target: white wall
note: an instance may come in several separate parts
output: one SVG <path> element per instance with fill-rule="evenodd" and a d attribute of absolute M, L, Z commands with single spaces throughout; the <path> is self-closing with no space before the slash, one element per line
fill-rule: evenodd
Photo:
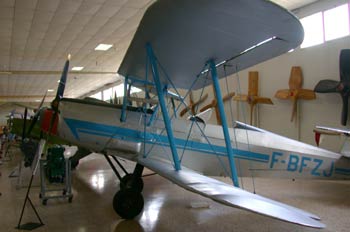
<path fill-rule="evenodd" d="M 291 68 L 293 66 L 301 66 L 304 79 L 303 88 L 309 89 L 313 89 L 320 79 L 330 79 L 339 80 L 339 54 L 341 49 L 346 48 L 350 48 L 350 36 L 331 41 L 321 45 L 302 49 L 297 49 L 293 52 L 285 54 L 228 77 L 229 90 L 238 93 L 241 88 L 242 94 L 247 94 L 248 78 L 248 71 L 259 71 L 259 88 L 260 96 L 266 97 L 270 97 L 275 105 L 260 105 L 258 109 L 259 119 L 259 127 L 297 140 L 300 132 L 300 141 L 315 145 L 313 129 L 317 125 L 341 127 L 340 121 L 342 104 L 339 94 L 317 94 L 316 100 L 304 101 L 300 101 L 299 109 L 300 121 L 299 130 L 296 122 L 290 122 L 292 107 L 292 102 L 285 100 L 280 100 L 274 97 L 277 90 L 282 89 L 288 89 L 288 84 Z M 339 150 L 342 140 L 337 136 L 328 136 L 323 142 L 322 147 L 335 151 Z M 246 112 L 244 119 L 241 106 L 237 109 L 238 104 L 234 101 L 232 104 L 234 112 L 233 116 L 240 121 L 245 121 L 249 122 L 249 107 L 245 105 Z M 210 95 L 206 102 L 201 105 L 201 107 L 209 103 L 213 98 L 212 86 L 208 86 L 204 91 Z M 220 82 L 224 96 L 226 92 L 226 83 L 225 79 L 222 78 Z M 230 119 L 229 107 L 228 103 L 225 104 L 227 115 Z M 211 119 L 211 123 L 216 123 L 214 113 Z M 199 90 L 195 95 L 199 97 Z M 238 77 L 240 83 L 240 89 L 238 84 Z M 350 126 L 350 119 L 348 122 Z"/>

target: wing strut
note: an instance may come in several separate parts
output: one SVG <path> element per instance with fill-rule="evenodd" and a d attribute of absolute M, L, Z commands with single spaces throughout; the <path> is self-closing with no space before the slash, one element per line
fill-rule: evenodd
<path fill-rule="evenodd" d="M 181 166 L 178 155 L 174 138 L 170 119 L 167 109 L 165 101 L 165 98 L 162 86 L 159 75 L 158 68 L 155 55 L 154 56 L 153 50 L 151 44 L 147 43 L 146 47 L 147 51 L 148 58 L 150 61 L 153 78 L 155 84 L 158 97 L 160 106 L 161 108 L 163 118 L 166 129 L 169 142 L 172 154 L 175 167 L 177 171 L 181 169 Z"/>
<path fill-rule="evenodd" d="M 213 82 L 214 89 L 220 116 L 220 117 L 222 124 L 223 133 L 224 135 L 227 152 L 230 167 L 231 171 L 231 178 L 235 187 L 239 187 L 239 185 L 236 168 L 232 150 L 231 141 L 229 133 L 228 128 L 226 117 L 224 109 L 223 99 L 222 99 L 220 87 L 218 79 L 217 71 L 215 62 L 212 60 L 209 61 L 210 64 L 211 74 Z"/>

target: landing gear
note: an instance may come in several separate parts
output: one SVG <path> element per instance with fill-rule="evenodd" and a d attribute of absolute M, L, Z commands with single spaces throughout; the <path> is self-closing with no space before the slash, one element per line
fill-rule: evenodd
<path fill-rule="evenodd" d="M 136 164 L 133 174 L 128 174 L 115 157 L 113 158 L 125 173 L 125 174 L 122 178 L 118 171 L 115 167 L 112 162 L 107 155 L 105 155 L 106 159 L 112 168 L 116 175 L 120 181 L 120 189 L 115 195 L 113 199 L 113 207 L 116 213 L 120 216 L 125 219 L 132 219 L 141 213 L 143 209 L 144 203 L 143 197 L 141 193 L 143 189 L 143 185 L 142 174 L 144 168 L 141 164 Z"/>
<path fill-rule="evenodd" d="M 136 191 L 133 189 L 122 189 L 115 194 L 113 201 L 113 207 L 117 214 L 120 216 L 125 219 L 132 219 L 141 213 L 142 209 L 143 209 L 144 203 L 143 197 L 141 193 Z"/>
<path fill-rule="evenodd" d="M 121 179 L 120 184 L 120 188 L 121 190 L 126 189 L 133 189 L 137 192 L 142 192 L 144 184 L 143 185 L 143 181 L 141 177 L 134 177 L 134 175 L 132 174 L 127 174 Z"/>
<path fill-rule="evenodd" d="M 143 189 L 143 182 L 142 178 L 143 166 L 139 164 L 137 164 L 134 170 L 133 174 L 126 174 L 120 181 L 120 190 L 115 195 L 113 201 L 113 207 L 116 212 L 120 216 L 125 219 L 132 219 L 141 213 L 143 209 L 144 203 L 143 197 L 141 193 Z"/>

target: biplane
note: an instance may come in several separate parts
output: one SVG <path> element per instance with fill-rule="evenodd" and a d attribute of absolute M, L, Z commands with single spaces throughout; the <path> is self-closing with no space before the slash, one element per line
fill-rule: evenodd
<path fill-rule="evenodd" d="M 349 177 L 350 169 L 338 165 L 337 161 L 341 155 L 280 136 L 258 128 L 234 121 L 228 122 L 225 114 L 219 80 L 246 68 L 284 53 L 298 46 L 303 41 L 303 29 L 297 18 L 288 11 L 269 1 L 255 0 L 248 1 L 232 0 L 191 0 L 160 0 L 151 5 L 145 13 L 117 73 L 125 77 L 123 104 L 119 105 L 96 101 L 64 98 L 63 95 L 70 61 L 66 62 L 56 96 L 52 104 L 52 109 L 43 109 L 33 120 L 50 121 L 49 127 L 46 122 L 46 133 L 55 133 L 71 143 L 98 153 L 120 157 L 136 162 L 135 171 L 120 178 L 120 190 L 114 195 L 113 208 L 124 219 L 133 219 L 142 212 L 144 202 L 142 194 L 143 185 L 142 174 L 144 166 L 184 188 L 226 205 L 239 208 L 288 222 L 310 227 L 324 228 L 318 216 L 302 210 L 246 191 L 240 188 L 238 176 L 249 175 L 252 171 L 257 176 L 275 176 L 323 178 Z M 184 100 L 190 92 L 202 89 L 213 84 L 222 125 L 211 125 L 206 122 L 211 109 L 185 119 L 177 117 L 180 106 L 187 106 Z M 233 185 L 226 184 L 201 174 L 220 173 L 223 169 L 232 180 Z M 141 88 L 145 93 L 143 98 L 137 98 L 127 95 L 132 85 Z M 183 98 L 179 93 L 178 88 L 188 90 Z M 134 106 L 131 101 L 138 101 L 142 106 Z"/>

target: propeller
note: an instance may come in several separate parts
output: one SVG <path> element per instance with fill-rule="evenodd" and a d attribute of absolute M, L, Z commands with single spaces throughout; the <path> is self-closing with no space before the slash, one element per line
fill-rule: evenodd
<path fill-rule="evenodd" d="M 48 131 L 50 135 L 53 128 L 53 125 L 57 116 L 58 112 L 59 102 L 63 96 L 65 88 L 69 66 L 70 55 L 68 55 L 68 59 L 65 63 L 61 77 L 56 94 L 55 98 L 54 99 L 51 103 L 51 107 L 54 113 L 49 125 L 49 129 Z M 30 137 L 33 129 L 38 120 L 39 117 L 41 113 L 41 108 L 45 100 L 47 94 L 47 90 L 42 100 L 37 109 L 32 121 L 30 125 L 27 133 L 27 137 Z"/>
<path fill-rule="evenodd" d="M 347 122 L 348 114 L 348 99 L 350 95 L 350 49 L 343 49 L 340 54 L 339 61 L 340 77 L 340 81 L 330 80 L 323 80 L 319 81 L 317 85 L 315 86 L 314 91 L 320 93 L 338 93 L 341 95 L 343 104 L 342 107 L 341 124 L 345 126 Z"/>
<path fill-rule="evenodd" d="M 217 104 L 217 100 L 215 99 L 213 99 L 211 103 L 207 105 L 200 109 L 200 112 L 204 112 L 206 110 L 211 108 L 215 108 L 215 110 L 217 122 L 218 125 L 221 125 L 221 120 L 219 110 Z M 223 102 L 225 102 L 231 99 L 235 94 L 236 93 L 232 92 L 226 95 L 222 98 Z"/>
<path fill-rule="evenodd" d="M 34 115 L 31 123 L 28 130 L 26 137 L 30 137 L 32 131 L 40 115 L 40 111 L 43 104 L 47 95 L 47 90 L 44 95 L 44 97 L 43 97 L 41 102 L 36 110 L 35 115 Z M 25 125 L 24 128 L 25 130 Z"/>
<path fill-rule="evenodd" d="M 256 104 L 273 104 L 273 103 L 270 98 L 262 97 L 258 96 L 258 90 L 259 76 L 257 71 L 253 71 L 249 72 L 248 94 L 246 95 L 237 95 L 233 97 L 233 100 L 238 101 L 243 101 L 248 103 L 250 107 L 250 123 L 252 126 L 253 118 L 253 112 Z"/>
<path fill-rule="evenodd" d="M 52 116 L 48 132 L 48 135 L 50 135 L 52 131 L 54 124 L 59 112 L 59 105 L 60 101 L 63 97 L 66 83 L 69 67 L 69 63 L 70 61 L 71 55 L 69 54 L 64 66 L 60 80 L 57 91 L 55 99 L 51 102 L 51 107 L 54 112 L 53 116 Z"/>
<path fill-rule="evenodd" d="M 302 89 L 303 79 L 301 67 L 297 66 L 293 66 L 291 70 L 291 72 L 289 80 L 289 89 L 286 89 L 278 90 L 275 95 L 276 98 L 285 100 L 289 99 L 293 102 L 293 106 L 291 118 L 291 121 L 293 121 L 297 111 L 297 103 L 299 99 L 308 100 L 312 100 L 316 98 L 315 92 L 313 90 L 307 89 Z"/>
<path fill-rule="evenodd" d="M 189 94 L 189 96 L 190 104 L 181 111 L 180 114 L 181 117 L 185 115 L 187 112 L 191 110 L 192 115 L 195 115 L 196 113 L 196 107 L 200 104 L 204 102 L 208 97 L 208 94 L 206 94 L 199 99 L 199 100 L 195 102 L 194 100 L 192 91 Z"/>

